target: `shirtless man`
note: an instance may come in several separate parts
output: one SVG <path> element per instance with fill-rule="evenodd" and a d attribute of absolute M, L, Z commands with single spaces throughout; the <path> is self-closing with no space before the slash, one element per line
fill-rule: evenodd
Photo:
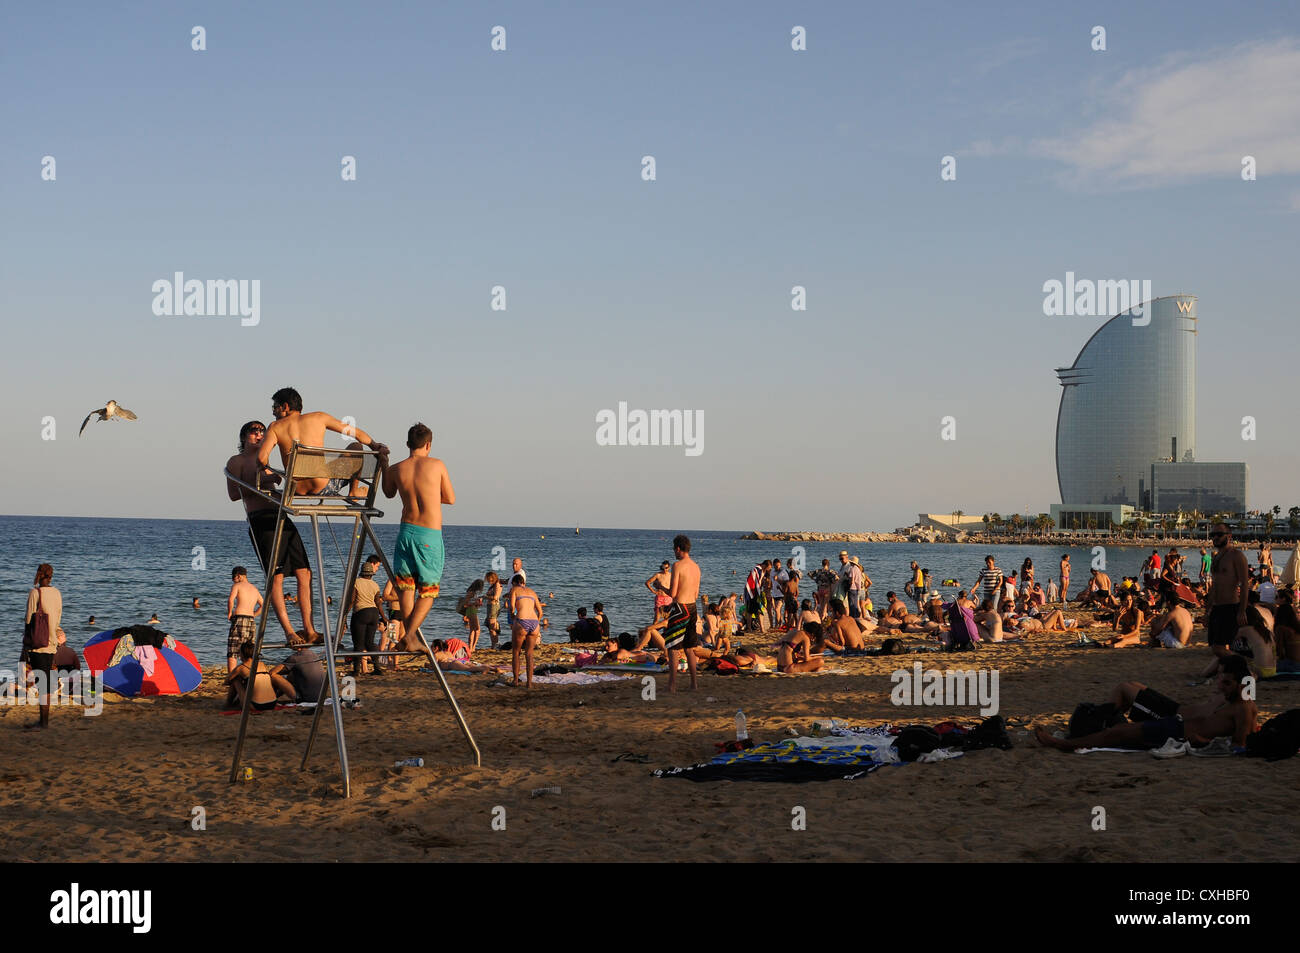
<path fill-rule="evenodd" d="M 231 623 L 228 635 L 227 650 L 227 668 L 228 674 L 234 670 L 240 646 L 246 642 L 251 643 L 256 641 L 256 616 L 262 609 L 261 594 L 248 582 L 246 569 L 242 566 L 236 566 L 232 571 L 232 586 L 229 594 L 227 616 Z"/>
<path fill-rule="evenodd" d="M 835 597 L 830 603 L 830 612 L 823 634 L 824 643 L 838 651 L 844 651 L 849 649 L 860 650 L 866 647 L 857 621 L 850 617 L 843 601 Z"/>
<path fill-rule="evenodd" d="M 1115 608 L 1115 604 L 1111 594 L 1113 583 L 1109 576 L 1104 572 L 1094 568 L 1090 570 L 1091 578 L 1088 585 L 1080 595 L 1079 602 L 1084 605 L 1089 604 L 1098 605 Z"/>
<path fill-rule="evenodd" d="M 392 563 L 402 616 L 404 635 L 399 647 L 404 651 L 422 651 L 421 638 L 417 631 L 438 595 L 445 557 L 442 535 L 441 504 L 455 505 L 455 494 L 446 467 L 441 460 L 430 456 L 432 433 L 424 424 L 416 423 L 408 431 L 407 446 L 410 452 L 408 458 L 392 466 L 387 466 L 387 448 L 379 445 L 380 463 L 383 468 L 382 489 L 386 499 L 400 494 L 403 510 Z"/>
<path fill-rule="evenodd" d="M 1207 743 L 1217 737 L 1230 736 L 1235 747 L 1244 746 L 1247 736 L 1257 729 L 1257 708 L 1253 701 L 1242 698 L 1242 682 L 1250 673 L 1245 661 L 1238 656 L 1221 659 L 1221 668 L 1215 684 L 1223 698 L 1211 712 L 1199 707 L 1191 710 L 1136 723 L 1123 723 L 1093 734 L 1073 739 L 1056 739 L 1044 728 L 1037 729 L 1036 736 L 1041 745 L 1065 751 L 1096 747 L 1131 747 L 1160 748 L 1170 739 L 1201 744 Z"/>
<path fill-rule="evenodd" d="M 1178 649 L 1185 648 L 1189 642 L 1193 631 L 1193 622 L 1190 612 L 1175 599 L 1167 598 L 1165 610 L 1152 618 L 1150 626 L 1150 638 L 1154 644 L 1167 648 Z"/>
<path fill-rule="evenodd" d="M 692 691 L 697 688 L 697 667 L 695 654 L 688 651 L 698 643 L 696 602 L 698 598 L 700 581 L 700 568 L 689 555 L 691 544 L 687 536 L 678 534 L 673 541 L 676 563 L 672 566 L 669 596 L 672 600 L 665 619 L 664 640 L 668 657 L 668 687 L 670 692 L 676 692 L 675 680 L 678 658 L 685 652 L 687 659 Z"/>
<path fill-rule="evenodd" d="M 383 460 L 387 458 L 388 448 L 358 428 L 350 427 L 328 413 L 320 412 L 302 413 L 302 399 L 294 388 L 282 388 L 272 395 L 272 410 L 276 420 L 266 431 L 265 438 L 258 452 L 258 462 L 266 467 L 274 447 L 279 447 L 282 464 L 286 466 L 295 442 L 303 446 L 323 447 L 326 430 L 343 434 L 380 453 Z M 297 494 L 319 494 L 326 490 L 330 482 L 328 478 L 300 479 L 295 489 Z"/>
<path fill-rule="evenodd" d="M 249 524 L 249 535 L 264 570 L 271 579 L 270 603 L 292 646 L 306 644 L 293 627 L 288 616 L 283 585 L 285 571 L 293 573 L 297 581 L 299 592 L 311 593 L 311 572 L 304 547 L 294 524 L 287 517 L 283 520 L 279 556 L 272 569 L 270 557 L 275 536 L 277 507 L 262 496 L 228 479 L 227 486 L 229 500 L 242 500 Z M 281 478 L 258 460 L 265 440 L 266 428 L 258 421 L 249 421 L 240 429 L 240 452 L 227 461 L 226 470 L 230 475 L 248 485 L 257 486 L 260 473 L 263 485 L 273 486 Z M 312 619 L 312 599 L 306 598 L 298 601 L 302 616 L 306 639 L 313 643 L 323 641 L 324 636 L 314 630 Z"/>
<path fill-rule="evenodd" d="M 1207 633 L 1211 651 L 1220 658 L 1231 654 L 1231 646 L 1239 628 L 1247 625 L 1247 609 L 1250 591 L 1250 580 L 1248 563 L 1244 553 L 1232 545 L 1231 534 L 1226 524 L 1216 523 L 1212 529 L 1212 539 L 1215 550 L 1211 563 L 1211 580 L 1208 598 Z"/>
<path fill-rule="evenodd" d="M 891 591 L 887 593 L 888 604 L 880 623 L 882 627 L 893 629 L 898 628 L 900 629 L 910 621 L 920 621 L 914 616 L 910 616 L 906 604 L 898 598 L 895 592 Z"/>

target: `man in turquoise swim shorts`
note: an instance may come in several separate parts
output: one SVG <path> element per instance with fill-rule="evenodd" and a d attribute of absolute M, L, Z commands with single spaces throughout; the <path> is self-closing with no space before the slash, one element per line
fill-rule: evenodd
<path fill-rule="evenodd" d="M 445 556 L 442 535 L 441 504 L 455 504 L 455 494 L 445 466 L 441 460 L 430 456 L 432 431 L 420 422 L 409 428 L 407 443 L 410 454 L 407 459 L 390 467 L 381 453 L 381 463 L 386 466 L 381 487 L 386 498 L 400 495 L 404 507 L 392 564 L 405 630 L 404 639 L 399 648 L 406 651 L 428 651 L 418 630 L 438 595 Z"/>

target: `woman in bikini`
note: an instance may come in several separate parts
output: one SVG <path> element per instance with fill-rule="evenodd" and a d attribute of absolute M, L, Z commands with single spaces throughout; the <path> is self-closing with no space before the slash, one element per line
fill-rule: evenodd
<path fill-rule="evenodd" d="M 540 625 L 541 618 L 540 601 L 535 591 L 526 585 L 522 575 L 515 575 L 511 581 L 509 604 L 512 620 L 512 670 L 514 687 L 519 685 L 519 662 L 521 649 L 525 652 L 527 670 L 526 687 L 531 688 L 533 673 L 533 653 L 541 638 Z"/>
<path fill-rule="evenodd" d="M 256 672 L 252 679 L 252 693 L 251 706 L 254 711 L 274 710 L 281 697 L 290 703 L 296 699 L 296 691 L 288 680 L 270 671 L 265 664 L 259 660 L 256 665 Z M 226 708 L 242 707 L 249 680 L 249 674 L 252 669 L 253 647 L 252 642 L 243 642 L 239 649 L 241 664 L 231 671 L 227 679 L 228 692 L 225 704 Z"/>
<path fill-rule="evenodd" d="M 1141 629 L 1145 621 L 1144 613 L 1137 604 L 1133 591 L 1128 589 L 1123 595 L 1120 607 L 1116 614 L 1112 629 L 1120 634 L 1102 642 L 1106 647 L 1116 648 L 1141 644 Z"/>

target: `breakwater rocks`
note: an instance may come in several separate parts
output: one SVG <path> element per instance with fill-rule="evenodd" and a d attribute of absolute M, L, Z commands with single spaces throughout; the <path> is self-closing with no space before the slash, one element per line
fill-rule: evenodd
<path fill-rule="evenodd" d="M 756 531 L 744 535 L 740 538 L 746 540 L 785 542 L 847 542 L 860 543 L 909 542 L 908 535 L 896 533 L 830 533 L 808 532 L 785 532 L 765 533 Z"/>

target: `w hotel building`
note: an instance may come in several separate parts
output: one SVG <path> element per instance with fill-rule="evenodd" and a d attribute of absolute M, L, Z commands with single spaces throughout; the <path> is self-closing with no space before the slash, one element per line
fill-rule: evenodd
<path fill-rule="evenodd" d="M 1091 336 L 1070 367 L 1056 369 L 1063 390 L 1057 422 L 1056 455 L 1058 481 L 1062 504 L 1053 510 L 1078 512 L 1082 505 L 1099 511 L 1112 508 L 1117 521 L 1122 506 L 1167 513 L 1196 499 L 1212 503 L 1212 508 L 1240 512 L 1246 509 L 1247 468 L 1244 463 L 1195 463 L 1197 300 L 1192 294 L 1155 298 L 1109 320 Z"/>

